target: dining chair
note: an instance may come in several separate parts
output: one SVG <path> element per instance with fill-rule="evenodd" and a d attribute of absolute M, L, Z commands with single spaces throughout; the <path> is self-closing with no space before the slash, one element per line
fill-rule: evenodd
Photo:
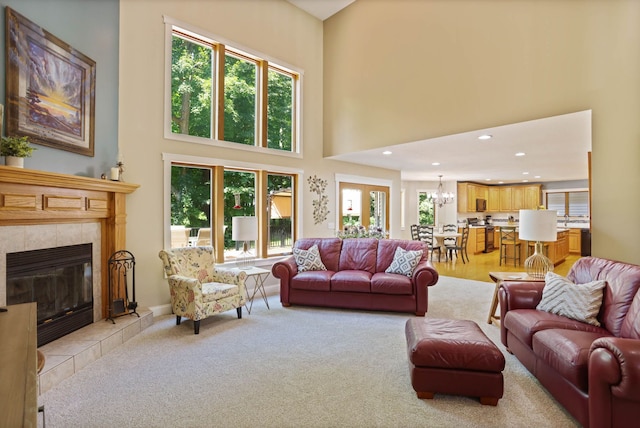
<path fill-rule="evenodd" d="M 459 253 L 464 265 L 466 257 L 466 261 L 469 261 L 469 259 L 467 251 L 467 247 L 469 235 L 469 229 L 468 225 L 463 227 L 461 231 L 461 236 L 458 243 L 454 246 L 451 246 L 447 248 L 450 261 L 452 259 L 454 252 L 457 259 Z"/>
<path fill-rule="evenodd" d="M 446 237 L 443 239 L 443 243 L 445 250 L 445 254 L 449 260 L 449 258 L 447 255 L 451 253 L 450 248 L 458 246 L 458 237 Z M 443 227 L 443 233 L 454 233 L 458 232 L 458 226 L 455 224 L 445 224 Z"/>
<path fill-rule="evenodd" d="M 420 240 L 419 233 L 419 225 L 415 224 L 412 224 L 410 227 L 411 235 L 411 239 L 414 240 Z"/>
<path fill-rule="evenodd" d="M 514 266 L 518 266 L 521 262 L 521 244 L 518 239 L 515 227 L 500 227 L 500 264 L 501 266 L 504 259 L 505 265 L 508 260 L 513 260 Z M 509 256 L 508 247 L 512 248 L 511 256 L 510 254 Z"/>
<path fill-rule="evenodd" d="M 433 260 L 433 256 L 434 252 L 438 252 L 438 260 L 440 263 L 441 257 L 441 248 L 436 245 L 436 241 L 434 237 L 434 227 L 430 225 L 418 225 L 418 232 L 419 240 L 426 243 L 430 253 L 431 260 Z"/>

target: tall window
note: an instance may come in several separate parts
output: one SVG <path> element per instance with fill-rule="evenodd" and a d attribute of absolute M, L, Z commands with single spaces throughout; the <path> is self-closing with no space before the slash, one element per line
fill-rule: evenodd
<path fill-rule="evenodd" d="M 430 198 L 428 192 L 420 191 L 418 193 L 418 224 L 423 225 L 435 225 L 435 205 L 432 198 Z"/>
<path fill-rule="evenodd" d="M 297 182 L 297 175 L 260 170 L 235 169 L 231 167 L 191 165 L 171 163 L 171 225 L 172 247 L 199 245 L 213 245 L 217 263 L 233 261 L 242 250 L 243 242 L 235 242 L 232 238 L 232 218 L 236 216 L 256 216 L 258 220 L 258 240 L 250 242 L 252 252 L 260 258 L 291 253 L 295 235 L 295 198 Z"/>
<path fill-rule="evenodd" d="M 176 26 L 168 26 L 171 36 L 171 54 L 170 85 L 171 93 L 170 128 L 172 137 L 186 136 L 205 139 L 215 144 L 217 140 L 274 150 L 299 153 L 296 138 L 299 120 L 296 108 L 300 85 L 300 74 L 284 66 L 269 61 L 254 54 L 221 43 L 213 39 Z"/>

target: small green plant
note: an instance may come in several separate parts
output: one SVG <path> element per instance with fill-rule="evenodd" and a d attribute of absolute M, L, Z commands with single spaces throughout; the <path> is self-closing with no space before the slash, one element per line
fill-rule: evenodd
<path fill-rule="evenodd" d="M 28 136 L 23 136 L 19 137 L 15 136 L 10 136 L 8 137 L 2 137 L 0 144 L 0 155 L 2 156 L 27 157 L 31 157 L 33 151 L 37 149 L 31 146 L 29 141 Z"/>

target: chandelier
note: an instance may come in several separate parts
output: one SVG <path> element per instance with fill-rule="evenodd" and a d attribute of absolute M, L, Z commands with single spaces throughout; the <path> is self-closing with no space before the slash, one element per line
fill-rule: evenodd
<path fill-rule="evenodd" d="M 442 175 L 439 175 L 440 181 L 438 186 L 437 191 L 429 194 L 429 199 L 440 208 L 444 205 L 453 202 L 454 198 L 454 193 L 450 192 L 444 192 L 443 189 L 444 189 L 442 181 Z"/>

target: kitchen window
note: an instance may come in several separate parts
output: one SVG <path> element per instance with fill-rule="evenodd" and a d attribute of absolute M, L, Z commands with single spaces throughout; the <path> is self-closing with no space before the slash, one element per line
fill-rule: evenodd
<path fill-rule="evenodd" d="M 561 192 L 546 192 L 546 205 L 548 210 L 556 210 L 559 217 L 563 217 L 566 215 L 573 217 L 579 217 L 577 216 L 588 217 L 589 215 L 589 196 L 588 191 L 565 191 Z"/>
<path fill-rule="evenodd" d="M 217 36 L 200 34 L 165 18 L 167 37 L 167 76 L 168 98 L 165 109 L 165 137 L 170 139 L 229 147 L 229 143 L 238 148 L 265 150 L 271 153 L 300 153 L 299 134 L 299 100 L 301 96 L 301 73 L 292 68 L 254 52 L 237 47 Z"/>

